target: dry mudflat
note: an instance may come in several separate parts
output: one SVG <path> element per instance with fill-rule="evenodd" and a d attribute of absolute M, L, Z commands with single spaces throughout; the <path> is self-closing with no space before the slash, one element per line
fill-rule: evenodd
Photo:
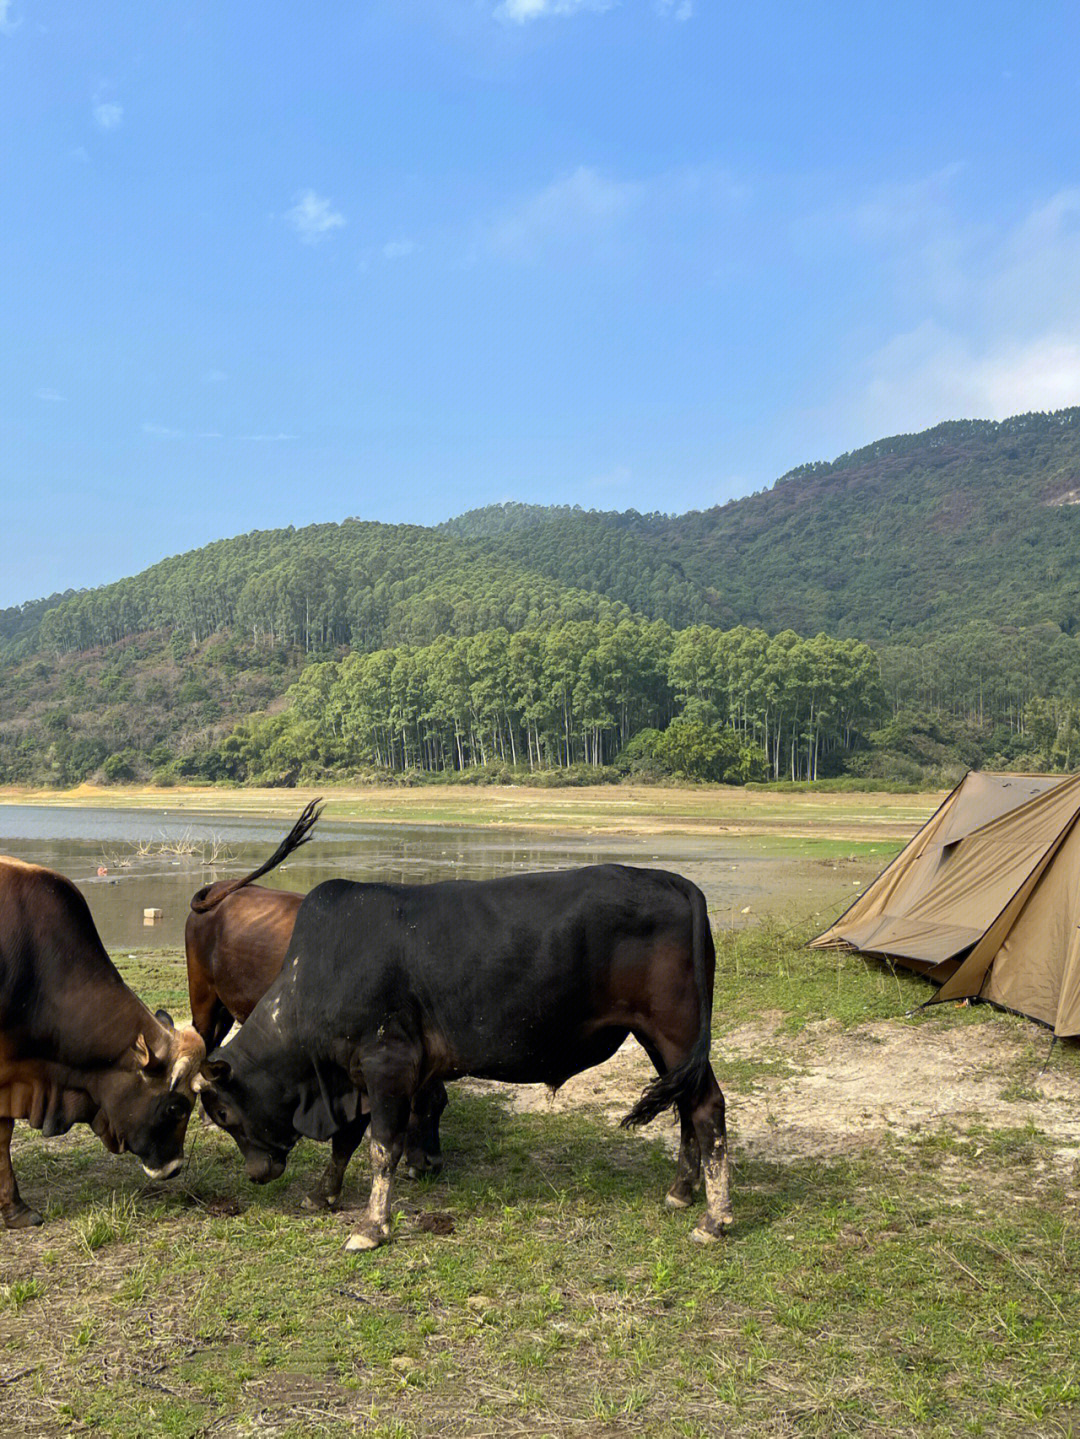
<path fill-rule="evenodd" d="M 936 808 L 944 794 L 831 793 L 818 791 L 772 792 L 709 786 L 668 787 L 630 784 L 548 789 L 519 786 L 476 786 L 452 785 L 335 787 L 319 789 L 242 789 L 218 787 L 84 786 L 65 791 L 0 788 L 0 804 L 177 809 L 196 814 L 224 810 L 257 815 L 290 816 L 313 797 L 326 796 L 328 817 L 374 823 L 428 823 L 452 825 L 494 825 L 604 834 L 659 834 L 768 836 L 790 840 L 905 841 Z"/>

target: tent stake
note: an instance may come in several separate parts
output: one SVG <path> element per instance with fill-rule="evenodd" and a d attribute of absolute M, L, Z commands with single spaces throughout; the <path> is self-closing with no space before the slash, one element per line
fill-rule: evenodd
<path fill-rule="evenodd" d="M 1056 1034 L 1052 1036 L 1050 1046 L 1045 1063 L 1040 1073 L 1040 1077 L 1045 1074 L 1050 1064 L 1053 1052 L 1058 1041 L 1058 1037 Z"/>
<path fill-rule="evenodd" d="M 930 1005 L 936 1002 L 936 995 L 930 998 L 919 1005 L 905 1012 L 904 1017 L 912 1017 L 920 1013 Z"/>

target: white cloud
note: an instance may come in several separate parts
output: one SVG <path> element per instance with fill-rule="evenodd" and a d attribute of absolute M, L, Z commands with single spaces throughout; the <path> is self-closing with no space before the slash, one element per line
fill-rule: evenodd
<path fill-rule="evenodd" d="M 334 230 L 347 224 L 344 216 L 333 208 L 330 201 L 310 189 L 299 194 L 295 204 L 287 213 L 290 223 L 305 243 L 313 244 L 321 242 Z"/>
<path fill-rule="evenodd" d="M 883 273 L 892 279 L 894 305 L 906 322 L 865 357 L 861 382 L 849 386 L 853 399 L 839 401 L 836 408 L 854 433 L 865 438 L 920 429 L 949 418 L 1003 419 L 1022 412 L 1052 410 L 1080 403 L 1080 186 L 1058 190 L 1007 231 L 961 222 L 938 183 L 927 188 L 897 187 L 858 209 L 863 236 L 886 249 Z"/>
<path fill-rule="evenodd" d="M 419 248 L 416 242 L 409 239 L 386 242 L 382 248 L 383 258 L 389 260 L 403 258 L 416 253 Z"/>
<path fill-rule="evenodd" d="M 582 166 L 572 173 L 524 200 L 497 220 L 488 230 L 487 243 L 492 251 L 505 257 L 529 261 L 537 259 L 546 250 L 584 243 L 595 244 L 640 203 L 646 189 L 641 183 L 608 179 L 593 168 Z"/>
<path fill-rule="evenodd" d="M 283 432 L 246 434 L 227 436 L 217 431 L 199 431 L 192 434 L 180 429 L 144 422 L 141 431 L 148 436 L 164 439 L 183 439 L 212 440 L 225 439 L 237 442 L 269 443 L 296 440 L 298 435 Z"/>
<path fill-rule="evenodd" d="M 219 369 L 213 368 L 204 373 L 201 381 L 205 384 L 218 384 L 223 383 L 229 378 L 227 374 Z"/>
<path fill-rule="evenodd" d="M 603 12 L 613 8 L 618 0 L 501 0 L 493 12 L 497 19 L 522 25 L 537 19 L 569 16 L 582 11 Z"/>
<path fill-rule="evenodd" d="M 40 388 L 35 393 L 37 399 L 48 402 L 61 403 L 66 401 L 66 397 L 52 388 Z"/>
<path fill-rule="evenodd" d="M 1080 336 L 1044 335 L 1026 341 L 994 339 L 982 345 L 928 321 L 913 331 L 895 337 L 869 359 L 869 377 L 859 405 L 874 435 L 916 431 L 947 419 L 974 418 L 998 420 L 1029 411 L 1053 410 L 1080 403 Z"/>
<path fill-rule="evenodd" d="M 11 12 L 13 0 L 0 0 L 0 33 L 11 35 L 21 25 L 22 21 L 11 19 Z"/>
<path fill-rule="evenodd" d="M 688 21 L 694 15 L 693 0 L 656 0 L 656 10 L 661 17 L 673 19 L 678 22 Z"/>
<path fill-rule="evenodd" d="M 93 118 L 100 129 L 107 131 L 117 128 L 123 122 L 123 108 L 119 103 L 103 101 L 96 101 L 93 106 Z"/>

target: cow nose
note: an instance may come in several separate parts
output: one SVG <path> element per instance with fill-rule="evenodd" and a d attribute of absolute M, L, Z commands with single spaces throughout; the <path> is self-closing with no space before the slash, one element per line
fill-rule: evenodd
<path fill-rule="evenodd" d="M 249 1178 L 254 1182 L 260 1184 L 267 1183 L 281 1176 L 285 1169 L 285 1162 L 267 1157 L 260 1157 L 248 1161 L 245 1167 Z"/>
<path fill-rule="evenodd" d="M 143 1164 L 144 1171 L 152 1180 L 167 1180 L 176 1175 L 182 1167 L 183 1163 L 182 1158 L 175 1158 L 163 1167 L 155 1169 Z"/>

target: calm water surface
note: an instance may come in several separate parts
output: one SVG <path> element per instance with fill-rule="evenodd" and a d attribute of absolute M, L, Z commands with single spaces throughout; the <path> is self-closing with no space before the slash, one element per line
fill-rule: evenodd
<path fill-rule="evenodd" d="M 752 915 L 777 911 L 798 919 L 852 897 L 880 866 L 864 862 L 839 864 L 758 854 L 750 841 L 726 835 L 716 837 L 552 836 L 534 832 L 403 824 L 368 825 L 323 818 L 312 841 L 262 882 L 302 892 L 336 875 L 362 880 L 422 882 L 451 878 L 481 878 L 611 861 L 674 869 L 701 885 L 717 922 L 737 922 L 748 905 Z M 222 810 L 197 816 L 163 807 L 160 811 L 0 805 L 0 852 L 55 869 L 71 878 L 85 894 L 106 947 L 117 951 L 145 946 L 182 948 L 184 926 L 193 892 L 211 881 L 248 872 L 272 853 L 289 827 L 288 822 Z M 143 909 L 153 907 L 164 911 L 160 925 L 143 926 Z"/>

